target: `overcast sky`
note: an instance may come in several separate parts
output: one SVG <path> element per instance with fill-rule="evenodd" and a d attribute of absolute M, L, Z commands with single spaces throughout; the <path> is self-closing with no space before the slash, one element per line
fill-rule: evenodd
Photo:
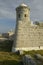
<path fill-rule="evenodd" d="M 27 4 L 30 8 L 30 17 L 32 21 L 37 21 L 35 20 L 43 21 L 43 0 L 0 0 L 0 32 L 7 32 L 11 30 L 12 28 L 13 30 L 15 26 L 16 14 L 15 8 L 21 4 L 23 3 Z"/>

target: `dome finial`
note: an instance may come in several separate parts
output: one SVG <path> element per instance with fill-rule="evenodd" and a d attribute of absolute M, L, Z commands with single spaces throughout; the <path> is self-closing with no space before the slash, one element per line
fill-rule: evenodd
<path fill-rule="evenodd" d="M 23 3 L 19 6 L 26 6 L 27 8 L 27 5 Z"/>

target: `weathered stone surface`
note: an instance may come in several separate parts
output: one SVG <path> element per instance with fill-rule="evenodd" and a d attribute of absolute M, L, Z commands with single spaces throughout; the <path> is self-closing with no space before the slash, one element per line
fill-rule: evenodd
<path fill-rule="evenodd" d="M 16 20 L 16 24 L 15 37 L 13 46 L 12 51 L 17 48 L 18 49 L 20 50 L 25 49 L 25 50 L 29 48 L 30 46 L 30 50 L 33 49 L 43 49 L 43 23 L 41 23 L 34 25 L 36 24 L 31 25 L 30 16 L 30 11 L 27 6 L 25 7 L 26 6 L 22 7 L 24 6 L 20 7 L 17 7 L 16 10 L 16 16 L 17 16 Z"/>

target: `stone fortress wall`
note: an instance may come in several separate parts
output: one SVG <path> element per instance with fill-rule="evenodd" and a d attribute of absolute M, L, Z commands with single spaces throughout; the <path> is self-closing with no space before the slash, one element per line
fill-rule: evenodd
<path fill-rule="evenodd" d="M 20 6 L 16 8 L 16 18 L 17 16 L 16 21 L 16 25 L 15 36 L 14 43 L 12 49 L 13 53 L 15 49 L 16 50 L 27 50 L 25 51 L 30 50 L 38 50 L 43 49 L 43 23 L 36 22 L 35 24 L 31 24 L 30 17 L 30 8 L 28 8 L 28 6 L 24 4 L 21 4 Z"/>

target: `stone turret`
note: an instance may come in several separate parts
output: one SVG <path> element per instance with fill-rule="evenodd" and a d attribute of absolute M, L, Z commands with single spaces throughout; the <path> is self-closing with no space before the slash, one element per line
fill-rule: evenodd
<path fill-rule="evenodd" d="M 16 9 L 16 23 L 15 34 L 14 38 L 15 36 L 13 45 L 12 50 L 13 52 L 17 50 L 26 50 L 24 51 L 31 50 L 38 50 L 43 49 L 43 24 L 38 24 L 40 23 L 36 22 L 35 25 L 31 25 L 30 16 L 30 9 L 27 5 L 23 4 L 19 5 Z"/>
<path fill-rule="evenodd" d="M 23 4 L 19 5 L 16 9 L 16 20 L 19 21 L 30 21 L 30 9 L 27 5 Z"/>
<path fill-rule="evenodd" d="M 23 4 L 22 4 L 20 5 L 16 8 L 16 24 L 15 37 L 13 46 L 12 51 L 16 50 L 17 49 L 18 50 L 23 47 L 23 49 L 26 43 L 26 39 L 28 35 L 28 27 L 30 23 L 30 9 L 27 5 Z"/>

